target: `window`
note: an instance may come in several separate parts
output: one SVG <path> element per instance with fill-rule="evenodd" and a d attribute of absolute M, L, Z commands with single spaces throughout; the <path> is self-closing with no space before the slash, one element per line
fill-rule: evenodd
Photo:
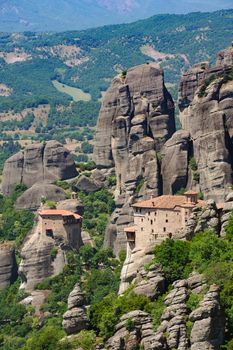
<path fill-rule="evenodd" d="M 151 226 L 153 224 L 153 220 L 151 220 Z"/>
<path fill-rule="evenodd" d="M 153 228 L 151 232 L 154 233 L 154 229 Z"/>
<path fill-rule="evenodd" d="M 141 218 L 141 222 L 143 222 L 143 218 Z"/>
<path fill-rule="evenodd" d="M 141 231 L 143 231 L 143 227 L 141 227 Z"/>
<path fill-rule="evenodd" d="M 163 232 L 166 232 L 166 227 L 164 227 L 163 230 Z"/>
<path fill-rule="evenodd" d="M 150 216 L 150 212 L 148 212 L 148 216 Z"/>
<path fill-rule="evenodd" d="M 166 223 L 168 223 L 168 219 L 166 219 Z"/>
<path fill-rule="evenodd" d="M 46 229 L 46 236 L 54 238 L 52 237 L 54 237 L 53 234 L 53 230 L 51 229 Z"/>

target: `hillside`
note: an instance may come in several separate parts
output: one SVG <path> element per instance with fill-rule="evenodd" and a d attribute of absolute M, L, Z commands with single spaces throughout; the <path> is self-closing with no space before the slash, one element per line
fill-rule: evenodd
<path fill-rule="evenodd" d="M 52 31 L 77 30 L 104 25 L 128 22 L 148 17 L 152 14 L 165 13 L 185 13 L 197 11 L 213 11 L 223 9 L 231 8 L 233 3 L 229 0 L 217 0 L 207 1 L 203 4 L 198 0 L 190 2 L 185 0 L 170 0 L 168 3 L 161 0 L 128 0 L 117 1 L 119 0 L 61 0 L 57 1 L 53 0 L 42 0 L 39 2 L 35 0 L 28 1 L 26 0 L 2 0 L 0 3 L 0 14 L 1 18 L 0 25 L 0 31 L 8 32 L 27 31 Z"/>
<path fill-rule="evenodd" d="M 17 140 L 22 146 L 31 140 L 48 140 L 54 138 L 64 143 L 68 139 L 75 142 L 69 145 L 73 149 L 80 149 L 81 145 L 78 141 L 89 141 L 93 136 L 93 128 L 96 123 L 101 98 L 115 75 L 133 66 L 152 61 L 159 63 L 165 72 L 165 80 L 168 88 L 176 101 L 177 93 L 177 85 L 181 75 L 185 71 L 195 62 L 208 60 L 214 63 L 217 51 L 231 44 L 233 25 L 233 10 L 210 13 L 193 13 L 186 15 L 159 15 L 129 24 L 108 26 L 82 31 L 74 31 L 59 33 L 36 33 L 30 32 L 9 34 L 5 33 L 0 33 L 0 128 L 2 140 Z"/>

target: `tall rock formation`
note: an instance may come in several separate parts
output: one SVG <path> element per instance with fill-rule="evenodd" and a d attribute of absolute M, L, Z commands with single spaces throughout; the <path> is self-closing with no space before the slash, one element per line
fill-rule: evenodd
<path fill-rule="evenodd" d="M 2 184 L 2 191 L 5 196 L 11 194 L 17 184 L 24 184 L 28 187 L 30 187 L 36 183 L 44 181 L 52 182 L 56 180 L 65 180 L 77 176 L 77 173 L 74 162 L 70 153 L 62 144 L 56 141 L 49 141 L 46 143 L 35 143 L 26 147 L 24 151 L 21 151 L 9 158 L 4 164 Z"/>
<path fill-rule="evenodd" d="M 17 266 L 15 254 L 15 251 L 11 244 L 6 243 L 2 243 L 1 245 L 0 243 L 0 289 L 2 289 L 8 286 L 16 280 L 17 276 Z"/>
<path fill-rule="evenodd" d="M 116 199 L 117 208 L 112 217 L 111 224 L 108 228 L 105 241 L 106 245 L 114 246 L 115 252 L 119 252 L 121 248 L 125 247 L 125 237 L 123 231 L 124 226 L 132 221 L 132 214 L 129 207 L 133 200 L 135 193 L 139 196 L 144 197 L 151 195 L 157 196 L 161 193 L 162 187 L 162 183 L 160 177 L 160 165 L 158 160 L 161 149 L 164 144 L 172 135 L 175 131 L 174 106 L 172 99 L 164 84 L 164 80 L 163 71 L 155 64 L 144 64 L 128 70 L 125 75 L 117 76 L 113 81 L 105 96 L 100 113 L 97 125 L 94 152 L 94 160 L 99 168 L 110 168 L 115 167 L 117 182 L 115 195 Z"/>
<path fill-rule="evenodd" d="M 205 198 L 211 198 L 217 201 L 223 201 L 230 190 L 232 182 L 233 148 L 232 140 L 233 132 L 233 75 L 232 71 L 233 49 L 227 49 L 219 54 L 217 62 L 218 66 L 210 67 L 206 64 L 195 65 L 191 70 L 184 75 L 181 81 L 179 99 L 180 117 L 182 128 L 189 132 L 193 143 L 193 152 L 198 168 L 198 175 L 199 189 L 205 194 Z"/>

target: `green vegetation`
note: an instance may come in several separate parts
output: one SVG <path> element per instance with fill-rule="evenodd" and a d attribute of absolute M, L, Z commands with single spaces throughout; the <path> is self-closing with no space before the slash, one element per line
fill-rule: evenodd
<path fill-rule="evenodd" d="M 196 160 L 194 157 L 191 157 L 189 161 L 189 168 L 193 171 L 197 171 L 198 168 Z"/>
<path fill-rule="evenodd" d="M 52 83 L 57 90 L 63 93 L 67 94 L 72 97 L 72 98 L 75 102 L 80 101 L 90 101 L 91 99 L 91 95 L 82 91 L 81 89 L 76 88 L 63 84 L 56 80 L 53 80 Z"/>
<path fill-rule="evenodd" d="M 138 178 L 136 182 L 136 186 L 135 193 L 139 194 L 140 191 L 144 184 L 145 180 L 142 178 Z"/>
<path fill-rule="evenodd" d="M 17 246 L 21 244 L 26 235 L 30 230 L 32 228 L 33 224 L 34 215 L 30 211 L 24 210 L 17 210 L 13 207 L 16 200 L 27 188 L 23 185 L 16 185 L 15 190 L 10 197 L 4 197 L 0 194 L 0 215 L 1 213 L 0 222 L 0 241 L 14 241 Z"/>

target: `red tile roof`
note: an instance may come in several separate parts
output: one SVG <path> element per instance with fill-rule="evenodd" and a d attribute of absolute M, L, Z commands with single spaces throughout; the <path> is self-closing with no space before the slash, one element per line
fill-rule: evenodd
<path fill-rule="evenodd" d="M 186 196 L 179 195 L 175 196 L 171 195 L 164 195 L 158 197 L 136 203 L 132 205 L 133 207 L 138 208 L 147 208 L 168 209 L 173 209 L 178 206 L 181 207 L 194 207 L 195 205 L 195 204 L 187 202 L 187 200 Z M 206 205 L 205 201 L 198 200 L 197 204 L 196 205 L 202 207 Z"/>
<path fill-rule="evenodd" d="M 76 219 L 80 219 L 83 218 L 79 215 L 70 211 L 66 210 L 49 209 L 47 209 L 39 211 L 39 215 L 42 216 L 60 216 L 64 217 L 68 216 L 72 216 Z"/>

